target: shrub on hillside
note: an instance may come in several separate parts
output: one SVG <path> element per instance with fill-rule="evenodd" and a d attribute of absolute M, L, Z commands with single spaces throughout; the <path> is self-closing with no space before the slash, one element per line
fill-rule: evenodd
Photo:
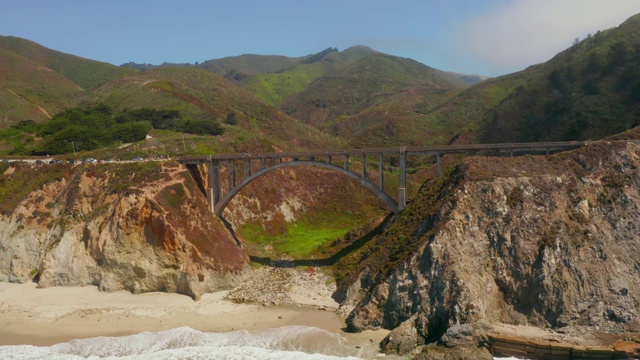
<path fill-rule="evenodd" d="M 35 148 L 22 144 L 13 148 L 12 153 L 30 153 L 36 155 L 51 155 L 68 153 L 76 151 L 94 150 L 118 142 L 126 143 L 144 140 L 149 131 L 154 128 L 203 135 L 221 135 L 224 130 L 218 120 L 208 119 L 182 119 L 178 110 L 158 110 L 147 108 L 117 112 L 106 105 L 101 104 L 88 108 L 72 108 L 61 111 L 45 124 L 38 124 L 30 120 L 24 120 L 15 125 L 11 130 L 17 132 L 36 134 L 44 140 Z"/>

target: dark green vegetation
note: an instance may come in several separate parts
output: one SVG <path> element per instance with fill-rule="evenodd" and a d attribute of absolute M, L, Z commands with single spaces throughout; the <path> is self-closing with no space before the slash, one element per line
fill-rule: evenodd
<path fill-rule="evenodd" d="M 55 155 L 94 150 L 117 143 L 129 143 L 144 140 L 151 129 L 173 130 L 186 133 L 204 135 L 219 135 L 224 132 L 220 124 L 214 120 L 181 118 L 179 110 L 157 110 L 146 108 L 121 112 L 114 112 L 108 105 L 98 105 L 90 108 L 73 108 L 65 110 L 57 114 L 49 121 L 43 124 L 38 124 L 31 120 L 23 120 L 12 126 L 9 130 L 0 131 L 0 136 L 14 145 L 8 154 L 15 155 Z"/>

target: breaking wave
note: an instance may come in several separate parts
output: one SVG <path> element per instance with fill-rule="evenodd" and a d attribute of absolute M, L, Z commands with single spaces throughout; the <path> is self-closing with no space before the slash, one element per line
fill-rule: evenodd
<path fill-rule="evenodd" d="M 25 346 L 0 346 L 0 358 L 15 359 L 123 359 L 140 360 L 191 359 L 195 360 L 206 359 L 297 359 L 368 359 L 378 357 L 377 348 L 374 344 L 363 346 L 347 345 L 340 335 L 312 327 L 298 326 L 287 326 L 278 328 L 253 331 L 244 330 L 222 333 L 205 333 L 186 327 L 177 328 L 157 333 L 145 332 L 129 336 L 115 337 L 100 337 L 76 340 L 47 347 Z"/>

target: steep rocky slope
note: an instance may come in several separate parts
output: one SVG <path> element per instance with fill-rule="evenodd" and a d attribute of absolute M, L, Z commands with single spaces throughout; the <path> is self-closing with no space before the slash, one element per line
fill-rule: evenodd
<path fill-rule="evenodd" d="M 378 328 L 395 329 L 382 344 L 386 351 L 408 352 L 420 344 L 437 340 L 455 324 L 499 323 L 522 324 L 559 328 L 576 334 L 595 330 L 617 332 L 639 328 L 638 295 L 640 291 L 640 146 L 633 142 L 591 143 L 579 150 L 547 157 L 529 156 L 496 159 L 487 157 L 467 158 L 447 176 L 427 183 L 402 214 L 392 220 L 381 235 L 341 262 L 338 280 L 343 304 L 356 306 L 347 320 L 348 327 L 355 331 Z"/>
<path fill-rule="evenodd" d="M 40 287 L 96 284 L 103 291 L 127 290 L 136 293 L 155 291 L 177 292 L 197 298 L 203 293 L 231 287 L 245 275 L 248 259 L 240 242 L 228 231 L 223 223 L 212 215 L 204 198 L 188 171 L 174 162 L 150 162 L 146 163 L 91 165 L 0 164 L 0 268 L 0 280 L 14 282 L 37 281 Z"/>

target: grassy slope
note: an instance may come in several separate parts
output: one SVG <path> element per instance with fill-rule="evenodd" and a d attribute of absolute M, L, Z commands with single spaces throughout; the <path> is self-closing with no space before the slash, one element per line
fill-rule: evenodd
<path fill-rule="evenodd" d="M 258 74 L 282 71 L 293 68 L 298 62 L 300 58 L 291 58 L 283 56 L 269 55 L 262 55 L 247 54 L 243 55 L 206 61 L 197 66 L 205 70 L 215 72 L 228 78 L 232 78 L 237 75 L 237 81 L 245 77 Z"/>
<path fill-rule="evenodd" d="M 233 126 L 225 125 L 226 129 L 225 135 L 209 139 L 206 148 L 199 147 L 188 149 L 192 153 L 209 153 L 245 151 L 256 152 L 269 152 L 277 148 L 291 150 L 301 148 L 330 148 L 336 146 L 336 140 L 276 110 L 245 90 L 214 73 L 193 68 L 159 68 L 108 82 L 97 88 L 87 97 L 87 101 L 93 103 L 103 102 L 120 109 L 147 107 L 159 109 L 179 109 L 184 117 L 217 119 L 222 122 L 230 111 L 234 111 L 239 125 Z"/>
<path fill-rule="evenodd" d="M 105 81 L 136 72 L 135 70 L 97 61 L 91 60 L 49 49 L 34 42 L 16 37 L 6 36 L 0 36 L 0 49 L 2 49 L 16 53 L 37 63 L 46 66 L 73 81 L 85 89 L 89 89 Z"/>
<path fill-rule="evenodd" d="M 355 115 L 364 111 L 391 101 L 402 100 L 405 95 L 417 90 L 423 93 L 430 92 L 435 92 L 445 89 L 461 88 L 465 86 L 460 80 L 451 75 L 428 67 L 412 60 L 385 55 L 372 55 L 358 61 L 342 70 L 320 78 L 310 85 L 308 89 L 287 101 L 282 107 L 293 116 L 320 128 L 331 126 L 345 116 Z M 353 134 L 339 134 L 347 137 Z"/>
<path fill-rule="evenodd" d="M 4 119 L 0 124 L 0 128 L 5 128 L 21 120 L 29 119 L 40 122 L 48 120 L 53 115 L 64 108 L 74 106 L 82 91 L 75 83 L 47 67 L 11 52 L 0 49 L 0 119 Z"/>
<path fill-rule="evenodd" d="M 325 73 L 323 67 L 318 63 L 308 64 L 300 65 L 291 70 L 282 72 L 262 74 L 258 74 L 246 79 L 241 86 L 253 92 L 267 103 L 273 106 L 278 106 L 285 99 L 293 95 L 303 91 L 316 79 Z"/>
<path fill-rule="evenodd" d="M 295 63 L 291 63 L 280 70 L 264 71 L 244 79 L 240 82 L 243 87 L 253 92 L 266 102 L 274 106 L 280 106 L 288 99 L 306 90 L 314 81 L 322 76 L 334 73 L 343 69 L 358 60 L 378 53 L 373 50 L 363 46 L 354 46 L 341 52 L 330 48 L 316 54 L 297 59 Z"/>
<path fill-rule="evenodd" d="M 403 98 L 404 102 L 387 103 L 380 106 L 344 120 L 343 124 L 375 124 L 374 126 L 364 127 L 361 132 L 355 133 L 350 142 L 353 147 L 371 147 L 380 144 L 395 146 L 405 145 L 410 146 L 439 145 L 448 143 L 452 138 L 463 135 L 464 141 L 471 142 L 477 142 L 479 125 L 484 114 L 505 99 L 522 81 L 518 75 L 483 81 L 473 87 L 462 90 L 454 90 L 430 96 L 408 95 Z"/>

